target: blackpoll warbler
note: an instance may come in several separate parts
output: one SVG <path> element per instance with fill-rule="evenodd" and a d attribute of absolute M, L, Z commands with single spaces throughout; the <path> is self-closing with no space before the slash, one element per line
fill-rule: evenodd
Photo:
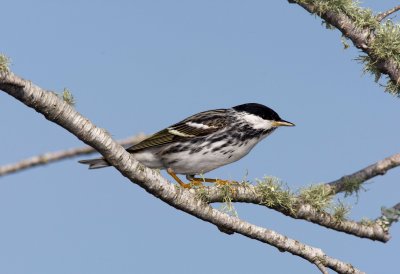
<path fill-rule="evenodd" d="M 259 142 L 274 131 L 279 126 L 294 126 L 293 123 L 281 119 L 275 111 L 263 105 L 255 103 L 249 103 L 236 106 L 232 108 L 211 110 L 192 115 L 184 120 L 156 133 L 143 141 L 126 149 L 137 160 L 149 168 L 166 169 L 171 176 L 182 186 L 186 188 L 191 184 L 184 184 L 175 174 L 185 174 L 187 179 L 193 183 L 206 182 L 217 182 L 222 180 L 199 178 L 195 178 L 194 175 L 203 174 L 224 165 L 237 161 L 243 157 Z M 110 166 L 104 158 L 84 160 L 78 162 L 88 164 L 90 169 L 95 169 Z"/>

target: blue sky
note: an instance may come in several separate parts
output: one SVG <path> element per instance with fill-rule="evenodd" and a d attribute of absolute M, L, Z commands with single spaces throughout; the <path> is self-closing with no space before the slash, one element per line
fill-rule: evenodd
<path fill-rule="evenodd" d="M 399 151 L 399 100 L 387 94 L 367 75 L 363 75 L 361 66 L 353 59 L 359 54 L 355 49 L 344 50 L 338 32 L 326 30 L 318 19 L 286 1 L 34 1 L 6 1 L 2 6 L 2 40 L 0 50 L 12 59 L 12 71 L 48 90 L 62 91 L 66 86 L 76 97 L 76 109 L 118 139 L 142 132 L 150 134 L 197 112 L 209 109 L 228 107 L 247 102 L 258 102 L 272 107 L 285 119 L 296 123 L 297 127 L 280 129 L 260 144 L 244 159 L 209 173 L 209 177 L 240 179 L 247 173 L 249 179 L 261 178 L 265 175 L 277 176 L 294 189 L 317 183 L 331 181 Z M 33 169 L 0 179 L 0 273 L 14 274 L 81 273 L 320 273 L 314 266 L 297 257 L 239 235 L 228 236 L 219 232 L 215 227 L 168 206 L 125 179 L 112 169 L 89 171 L 73 159 L 52 165 Z M 393 227 L 391 242 L 384 244 L 356 238 L 301 221 L 295 221 L 271 210 L 253 205 L 236 205 L 239 217 L 322 249 L 329 255 L 348 262 L 369 273 L 392 273 L 397 264 L 400 235 L 398 224 Z M 45 152 L 83 145 L 78 139 L 4 93 L 0 93 L 0 122 L 3 128 L 0 164 L 5 164 Z M 372 180 L 358 199 L 347 197 L 346 202 L 352 205 L 351 219 L 379 216 L 381 206 L 391 206 L 400 201 L 398 180 L 400 173 L 399 169 Z M 392 1 L 365 1 L 364 5 L 381 12 L 399 3 Z"/>

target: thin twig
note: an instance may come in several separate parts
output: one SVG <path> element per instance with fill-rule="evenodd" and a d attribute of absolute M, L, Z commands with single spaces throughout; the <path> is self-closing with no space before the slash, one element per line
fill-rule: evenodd
<path fill-rule="evenodd" d="M 316 261 L 315 259 L 315 264 L 317 267 L 321 272 L 321 273 L 325 274 L 329 274 L 329 273 L 326 268 L 320 261 L 318 258 Z"/>
<path fill-rule="evenodd" d="M 214 225 L 276 247 L 281 250 L 287 251 L 314 264 L 315 258 L 320 258 L 320 262 L 327 267 L 339 273 L 364 273 L 350 265 L 330 257 L 323 253 L 320 249 L 308 246 L 279 234 L 274 231 L 254 225 L 219 211 L 198 199 L 188 190 L 178 188 L 171 184 L 156 171 L 143 166 L 137 161 L 122 147 L 118 144 L 103 130 L 97 127 L 52 93 L 44 90 L 30 82 L 26 81 L 11 73 L 0 73 L 0 89 L 42 114 L 49 120 L 61 126 L 89 145 L 95 148 L 112 165 L 124 176 L 132 182 L 137 184 L 156 197 L 176 208 Z M 3 85 L 2 81 L 6 81 L 11 84 Z"/>
<path fill-rule="evenodd" d="M 6 175 L 25 170 L 29 168 L 52 163 L 62 160 L 89 154 L 96 153 L 96 150 L 89 146 L 77 148 L 45 153 L 40 155 L 25 159 L 15 163 L 5 165 L 0 167 L 0 177 Z M 122 146 L 127 146 L 132 145 L 139 142 L 145 138 L 145 134 L 140 134 L 118 141 L 117 142 Z"/>
<path fill-rule="evenodd" d="M 400 5 L 398 6 L 397 6 L 384 12 L 380 13 L 376 16 L 376 20 L 380 22 L 385 18 L 396 12 L 400 10 Z"/>
<path fill-rule="evenodd" d="M 350 192 L 355 189 L 359 188 L 362 183 L 374 177 L 379 175 L 383 175 L 389 170 L 396 167 L 400 166 L 400 152 L 399 154 L 395 154 L 367 167 L 360 170 L 352 174 L 344 176 L 337 180 L 327 183 L 331 188 L 332 193 L 336 194 L 340 192 L 348 191 Z"/>
<path fill-rule="evenodd" d="M 380 224 L 383 228 L 384 229 L 388 231 L 392 224 L 393 224 L 399 221 L 400 219 L 400 203 L 397 203 L 396 205 L 390 208 L 382 208 L 382 216 L 376 219 L 375 222 Z"/>

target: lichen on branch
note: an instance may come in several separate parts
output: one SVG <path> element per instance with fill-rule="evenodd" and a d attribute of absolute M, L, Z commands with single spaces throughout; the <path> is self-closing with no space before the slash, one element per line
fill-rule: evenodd
<path fill-rule="evenodd" d="M 400 26 L 390 20 L 381 23 L 382 18 L 381 14 L 376 15 L 369 9 L 360 7 L 359 2 L 350 0 L 290 0 L 289 3 L 295 3 L 301 6 L 311 13 L 317 15 L 323 19 L 325 24 L 338 29 L 344 37 L 352 41 L 355 46 L 363 51 L 366 55 L 361 55 L 355 59 L 364 64 L 364 71 L 373 74 L 377 83 L 380 79 L 382 74 L 387 75 L 387 82 L 381 85 L 385 87 L 385 90 L 395 96 L 400 97 Z M 392 9 L 394 13 L 399 9 Z"/>
<path fill-rule="evenodd" d="M 5 55 L 0 53 L 0 72 L 6 73 L 9 72 L 10 59 L 6 56 Z"/>
<path fill-rule="evenodd" d="M 305 245 L 269 229 L 257 226 L 233 216 L 218 211 L 200 200 L 191 191 L 184 189 L 178 189 L 164 178 L 156 171 L 145 167 L 133 158 L 124 148 L 119 145 L 103 130 L 97 127 L 87 119 L 81 115 L 69 105 L 51 92 L 45 90 L 17 76 L 10 72 L 5 74 L 0 72 L 0 89 L 42 114 L 49 120 L 58 124 L 101 153 L 106 160 L 112 165 L 125 177 L 168 204 L 193 216 L 214 225 L 223 230 L 237 233 L 249 238 L 268 244 L 302 258 L 315 265 L 326 273 L 326 267 L 340 273 L 364 273 L 349 264 L 328 256 L 320 249 Z"/>

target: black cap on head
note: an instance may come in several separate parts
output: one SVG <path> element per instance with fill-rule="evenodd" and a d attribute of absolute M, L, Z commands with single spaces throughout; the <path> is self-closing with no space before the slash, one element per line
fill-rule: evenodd
<path fill-rule="evenodd" d="M 256 115 L 266 120 L 278 121 L 282 120 L 276 112 L 270 108 L 258 103 L 246 103 L 248 104 L 244 104 L 233 107 L 234 110 L 239 111 L 244 111 L 248 113 Z"/>

